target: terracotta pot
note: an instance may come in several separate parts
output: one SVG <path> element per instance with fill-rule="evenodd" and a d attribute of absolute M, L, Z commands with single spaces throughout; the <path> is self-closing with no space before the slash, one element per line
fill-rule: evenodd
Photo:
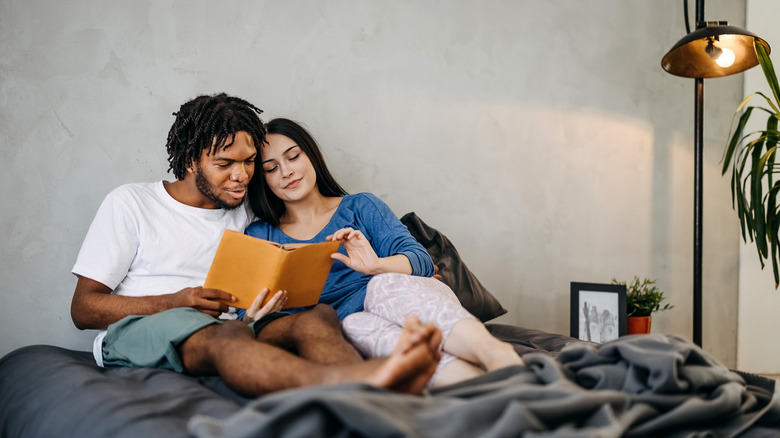
<path fill-rule="evenodd" d="M 633 316 L 627 318 L 627 334 L 649 334 L 651 330 L 651 316 Z"/>

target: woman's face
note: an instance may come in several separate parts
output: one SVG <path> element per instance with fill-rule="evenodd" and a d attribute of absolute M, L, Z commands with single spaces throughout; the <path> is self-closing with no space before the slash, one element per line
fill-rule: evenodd
<path fill-rule="evenodd" d="M 280 134 L 268 134 L 265 138 L 266 142 L 261 149 L 262 169 L 268 186 L 275 195 L 285 202 L 294 202 L 307 198 L 316 188 L 316 173 L 309 159 L 300 147 L 292 139 Z"/>

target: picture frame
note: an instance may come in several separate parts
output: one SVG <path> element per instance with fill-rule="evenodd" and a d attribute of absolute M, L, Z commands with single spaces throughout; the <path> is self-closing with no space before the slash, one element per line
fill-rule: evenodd
<path fill-rule="evenodd" d="M 576 282 L 571 282 L 570 312 L 570 336 L 581 340 L 599 343 L 608 342 L 626 334 L 626 286 L 622 285 Z"/>

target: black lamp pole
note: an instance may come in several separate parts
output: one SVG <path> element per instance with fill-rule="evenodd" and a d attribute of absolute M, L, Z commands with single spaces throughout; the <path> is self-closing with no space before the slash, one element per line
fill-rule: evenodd
<path fill-rule="evenodd" d="M 695 147 L 694 196 L 694 253 L 693 306 L 693 340 L 696 345 L 702 347 L 702 264 L 703 220 L 703 122 L 704 78 L 695 78 L 695 114 L 694 127 Z"/>
<path fill-rule="evenodd" d="M 703 223 L 703 130 L 704 78 L 695 78 L 695 104 L 694 127 L 694 238 L 693 246 L 694 250 L 693 257 L 694 261 L 693 296 L 693 340 L 696 345 L 702 346 L 702 265 Z M 704 14 L 704 0 L 696 0 L 695 24 L 697 29 L 705 27 Z"/>

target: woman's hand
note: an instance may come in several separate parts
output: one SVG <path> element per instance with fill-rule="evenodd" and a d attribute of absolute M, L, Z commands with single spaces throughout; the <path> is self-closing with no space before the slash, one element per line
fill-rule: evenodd
<path fill-rule="evenodd" d="M 347 252 L 347 256 L 340 253 L 335 253 L 330 256 L 335 260 L 340 261 L 354 270 L 369 275 L 375 275 L 382 272 L 380 269 L 380 258 L 379 258 L 362 232 L 348 227 L 339 230 L 325 239 L 329 241 L 339 241 Z"/>
<path fill-rule="evenodd" d="M 249 324 L 260 319 L 264 316 L 282 310 L 282 309 L 287 301 L 287 291 L 281 290 L 276 293 L 262 308 L 260 307 L 269 292 L 267 288 L 263 288 L 258 294 L 251 305 L 246 311 L 245 315 L 242 321 Z"/>

